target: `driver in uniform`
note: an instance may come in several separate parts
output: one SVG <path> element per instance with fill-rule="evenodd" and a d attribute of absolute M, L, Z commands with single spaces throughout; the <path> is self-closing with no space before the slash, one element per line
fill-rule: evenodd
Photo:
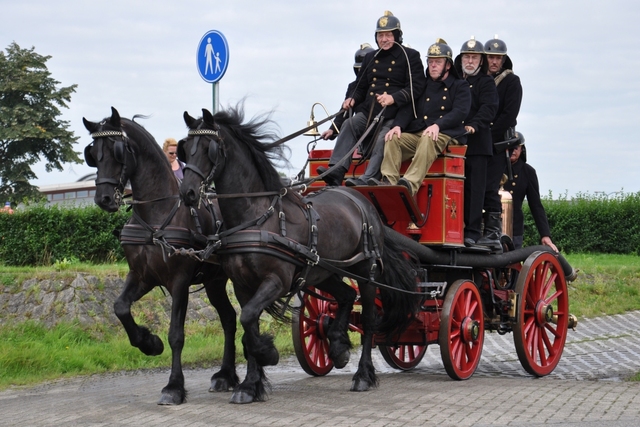
<path fill-rule="evenodd" d="M 384 15 L 378 19 L 375 34 L 379 49 L 366 55 L 356 79 L 354 92 L 343 101 L 342 109 L 356 108 L 357 113 L 345 121 L 341 128 L 328 167 L 337 166 L 323 178 L 328 185 L 335 186 L 341 185 L 351 163 L 351 156 L 341 161 L 353 148 L 374 118 L 386 107 L 383 115 L 382 124 L 374 138 L 372 152 L 367 169 L 362 177 L 349 181 L 349 185 L 366 185 L 368 179 L 380 179 L 380 168 L 384 153 L 384 136 L 391 129 L 398 110 L 407 105 L 411 105 L 414 119 L 416 117 L 414 97 L 423 91 L 425 83 L 424 68 L 418 51 L 402 45 L 402 32 L 399 19 L 387 10 Z M 327 168 L 321 166 L 316 169 L 319 174 L 326 172 Z"/>

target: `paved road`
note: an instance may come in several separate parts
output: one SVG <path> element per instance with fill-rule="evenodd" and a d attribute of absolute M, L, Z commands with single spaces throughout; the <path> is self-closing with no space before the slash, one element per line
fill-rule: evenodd
<path fill-rule="evenodd" d="M 178 407 L 156 406 L 160 391 L 168 379 L 168 371 L 162 370 L 94 376 L 56 382 L 29 388 L 16 388 L 0 393 L 0 426 L 129 426 L 133 425 L 228 426 L 517 426 L 596 426 L 619 427 L 640 425 L 640 382 L 624 382 L 624 378 L 640 370 L 640 312 L 581 321 L 577 331 L 570 331 L 562 359 L 554 372 L 547 377 L 534 379 L 522 370 L 510 335 L 487 334 L 479 370 L 467 381 L 452 381 L 445 373 L 437 346 L 430 347 L 422 363 L 412 372 L 397 372 L 387 367 L 382 358 L 376 354 L 375 366 L 380 373 L 380 388 L 366 393 L 350 393 L 349 389 L 357 357 L 344 370 L 332 372 L 325 377 L 313 378 L 305 374 L 294 359 L 283 360 L 279 366 L 266 368 L 273 387 L 268 402 L 240 405 L 228 405 L 229 393 L 209 393 L 207 389 L 211 372 L 203 370 L 185 371 L 187 387 L 190 391 L 188 402 Z"/>

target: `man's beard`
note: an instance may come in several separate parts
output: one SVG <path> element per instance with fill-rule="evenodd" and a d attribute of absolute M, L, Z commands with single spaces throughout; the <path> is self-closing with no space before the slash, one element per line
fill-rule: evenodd
<path fill-rule="evenodd" d="M 473 68 L 472 67 L 466 68 L 468 67 L 463 67 L 463 70 L 466 75 L 470 76 L 474 76 L 479 72 L 480 68 L 480 66 Z"/>

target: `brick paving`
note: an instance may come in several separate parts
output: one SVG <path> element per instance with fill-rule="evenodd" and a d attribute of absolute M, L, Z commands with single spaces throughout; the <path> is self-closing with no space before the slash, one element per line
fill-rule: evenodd
<path fill-rule="evenodd" d="M 374 362 L 379 373 L 380 388 L 364 393 L 349 393 L 351 377 L 356 368 L 357 354 L 345 369 L 333 371 L 325 377 L 310 377 L 303 372 L 294 358 L 283 360 L 279 366 L 266 369 L 273 386 L 269 401 L 247 405 L 228 404 L 230 393 L 208 393 L 210 370 L 186 370 L 185 374 L 189 397 L 187 403 L 174 407 L 158 406 L 156 402 L 168 378 L 168 371 L 164 370 L 109 374 L 59 381 L 28 388 L 13 388 L 0 393 L 0 426 L 149 426 L 165 425 L 198 426 L 472 426 L 592 426 L 623 427 L 640 425 L 640 383 L 623 380 L 640 370 L 640 312 L 580 321 L 577 331 L 569 331 L 562 359 L 553 373 L 543 378 L 533 378 L 524 371 L 517 358 L 512 335 L 487 334 L 481 362 L 475 375 L 467 381 L 453 381 L 445 373 L 437 346 L 430 347 L 420 365 L 411 372 L 399 372 L 389 368 L 376 351 Z"/>

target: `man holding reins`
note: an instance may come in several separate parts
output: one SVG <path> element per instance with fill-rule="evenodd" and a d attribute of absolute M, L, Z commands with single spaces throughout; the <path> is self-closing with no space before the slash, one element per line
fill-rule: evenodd
<path fill-rule="evenodd" d="M 328 185 L 341 185 L 345 175 L 351 165 L 351 156 L 346 156 L 354 147 L 374 118 L 385 108 L 382 119 L 382 123 L 374 136 L 369 164 L 363 176 L 348 183 L 352 185 L 366 185 L 368 179 L 381 177 L 380 170 L 384 152 L 384 136 L 393 126 L 393 122 L 399 109 L 407 105 L 411 106 L 415 118 L 415 106 L 414 97 L 423 91 L 425 82 L 424 69 L 420 55 L 416 50 L 402 46 L 402 32 L 399 19 L 387 11 L 377 22 L 375 37 L 379 49 L 366 55 L 357 77 L 354 93 L 343 101 L 343 109 L 358 107 L 359 112 L 345 121 L 342 127 L 329 162 L 329 167 L 336 166 L 324 179 Z M 327 169 L 320 166 L 316 172 L 323 174 Z"/>

